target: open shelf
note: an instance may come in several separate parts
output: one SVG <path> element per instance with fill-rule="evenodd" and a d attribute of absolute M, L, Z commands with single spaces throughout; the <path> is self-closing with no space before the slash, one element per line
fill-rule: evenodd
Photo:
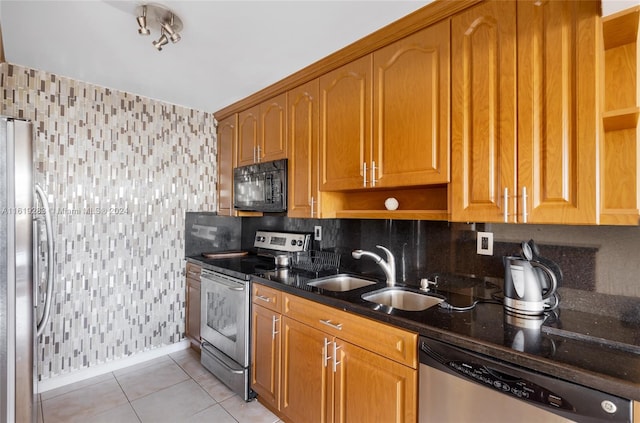
<path fill-rule="evenodd" d="M 638 78 L 638 34 L 640 19 L 640 6 L 636 6 L 602 19 L 604 52 L 604 111 L 602 118 L 604 133 L 600 145 L 600 225 L 638 225 L 640 214 L 640 135 L 638 125 L 640 113 L 640 90 Z"/>
<path fill-rule="evenodd" d="M 636 128 L 638 124 L 638 120 L 640 113 L 640 107 L 632 107 L 627 109 L 607 111 L 603 115 L 603 123 L 605 131 L 611 131 Z"/>
<path fill-rule="evenodd" d="M 448 187 L 444 185 L 400 188 L 367 189 L 359 191 L 337 192 L 323 192 L 323 217 L 347 218 L 391 219 L 406 220 L 449 220 L 448 201 Z M 391 197 L 396 198 L 400 207 L 396 210 L 386 210 L 385 205 L 385 200 Z"/>
<path fill-rule="evenodd" d="M 638 38 L 638 30 L 640 19 L 640 6 L 636 6 L 606 17 L 602 18 L 604 47 L 607 50 L 622 45 L 636 42 Z"/>

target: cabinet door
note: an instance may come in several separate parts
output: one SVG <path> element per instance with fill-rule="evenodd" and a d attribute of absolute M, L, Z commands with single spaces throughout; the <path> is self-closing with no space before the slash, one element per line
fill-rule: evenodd
<path fill-rule="evenodd" d="M 334 422 L 415 422 L 417 418 L 417 370 L 405 366 L 351 344 L 337 339 L 336 344 L 336 358 L 338 362 L 336 366 L 334 402 L 335 412 Z"/>
<path fill-rule="evenodd" d="M 370 176 L 363 173 L 363 164 L 371 162 L 370 155 L 371 133 L 370 125 L 371 117 L 371 56 L 369 55 L 328 73 L 320 77 L 320 132 L 321 190 L 325 191 L 363 188 L 365 178 Z"/>
<path fill-rule="evenodd" d="M 516 2 L 490 1 L 474 7 L 452 18 L 452 142 L 451 209 L 453 221 L 471 221 L 500 222 L 504 220 L 505 206 L 502 193 L 506 187 L 513 198 L 516 188 Z M 515 221 L 513 206 L 510 202 L 508 221 Z"/>
<path fill-rule="evenodd" d="M 257 145 L 257 160 L 261 162 L 287 158 L 287 144 L 286 139 L 287 123 L 286 92 L 260 105 L 260 111 L 259 134 Z"/>
<path fill-rule="evenodd" d="M 449 183 L 449 142 L 450 90 L 449 68 L 450 22 L 446 20 L 376 51 L 373 56 L 374 77 L 373 96 L 373 161 L 375 165 L 376 186 L 404 186 Z"/>
<path fill-rule="evenodd" d="M 325 365 L 325 350 L 327 343 L 331 344 L 331 337 L 320 331 L 284 316 L 283 321 L 282 364 L 282 396 L 281 409 L 283 413 L 291 422 L 324 422 L 331 421 L 332 411 L 332 385 L 331 374 Z M 365 421 L 357 419 L 353 421 Z"/>
<path fill-rule="evenodd" d="M 224 119 L 218 123 L 217 143 L 218 167 L 218 183 L 217 187 L 218 195 L 218 200 L 217 207 L 219 215 L 230 216 L 234 215 L 233 202 L 233 169 L 235 165 L 234 152 L 237 136 L 237 115 L 233 115 Z"/>
<path fill-rule="evenodd" d="M 262 401 L 268 403 L 273 409 L 280 410 L 280 343 L 281 315 L 266 308 L 254 304 L 252 316 L 252 348 L 251 381 L 252 387 L 260 397 Z"/>
<path fill-rule="evenodd" d="M 186 280 L 186 312 L 187 316 L 186 323 L 186 336 L 192 340 L 192 344 L 197 346 L 199 350 L 200 338 L 200 319 L 201 315 L 200 296 L 201 289 L 200 288 L 200 281 L 196 279 L 188 278 Z"/>
<path fill-rule="evenodd" d="M 597 215 L 596 192 L 597 173 L 596 168 L 597 117 L 596 86 L 597 51 L 596 32 L 599 3 L 592 1 L 568 2 L 543 2 L 528 0 L 517 2 L 518 28 L 518 170 L 519 202 L 518 221 L 536 223 L 595 224 Z M 525 188 L 527 193 L 526 208 L 522 193 Z"/>
<path fill-rule="evenodd" d="M 257 150 L 259 131 L 259 126 L 260 104 L 253 107 L 238 114 L 238 125 L 237 158 L 238 161 L 237 166 L 250 165 L 258 161 Z"/>
<path fill-rule="evenodd" d="M 317 155 L 319 106 L 318 95 L 319 90 L 318 79 L 288 91 L 288 154 L 289 176 L 288 217 L 313 217 L 317 209 L 318 193 L 318 153 Z"/>

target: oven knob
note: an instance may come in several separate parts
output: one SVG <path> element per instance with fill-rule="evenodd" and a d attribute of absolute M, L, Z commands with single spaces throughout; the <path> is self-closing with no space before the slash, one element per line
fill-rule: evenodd
<path fill-rule="evenodd" d="M 303 245 L 303 241 L 302 240 L 298 240 L 297 244 L 298 246 L 302 246 Z"/>
<path fill-rule="evenodd" d="M 296 245 L 296 240 L 294 239 L 291 240 L 291 245 L 294 246 Z"/>

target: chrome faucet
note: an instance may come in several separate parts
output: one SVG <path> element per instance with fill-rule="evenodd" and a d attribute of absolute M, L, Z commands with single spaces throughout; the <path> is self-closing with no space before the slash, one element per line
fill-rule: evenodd
<path fill-rule="evenodd" d="M 385 274 L 386 278 L 387 286 L 391 287 L 395 285 L 396 279 L 396 271 L 395 258 L 391 251 L 383 246 L 377 245 L 376 247 L 384 251 L 387 257 L 387 261 L 386 261 L 378 255 L 372 252 L 366 251 L 360 249 L 352 251 L 352 257 L 355 259 L 359 259 L 364 256 L 370 257 L 381 267 Z"/>

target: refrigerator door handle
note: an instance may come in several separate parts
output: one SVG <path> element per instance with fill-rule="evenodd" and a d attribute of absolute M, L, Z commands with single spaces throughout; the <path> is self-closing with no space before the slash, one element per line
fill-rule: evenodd
<path fill-rule="evenodd" d="M 49 318 L 53 291 L 54 276 L 53 261 L 54 252 L 53 233 L 50 210 L 49 204 L 47 200 L 46 195 L 40 186 L 36 184 L 35 187 L 35 191 L 43 206 L 46 233 L 47 237 L 47 286 L 45 303 L 45 307 L 41 318 L 37 325 L 37 331 L 36 336 L 39 337 L 43 332 Z"/>

